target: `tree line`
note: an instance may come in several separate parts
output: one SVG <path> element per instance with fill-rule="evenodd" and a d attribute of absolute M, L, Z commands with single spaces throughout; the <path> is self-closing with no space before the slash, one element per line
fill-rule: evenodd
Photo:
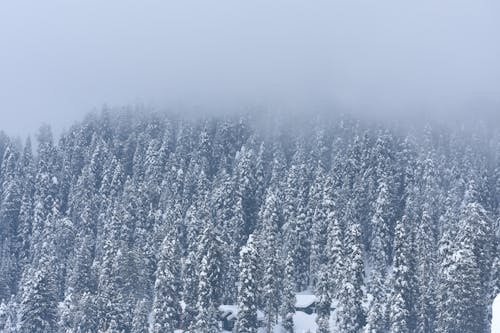
<path fill-rule="evenodd" d="M 220 332 L 219 305 L 236 304 L 239 308 L 237 332 L 257 332 L 257 308 L 265 314 L 264 326 L 269 333 L 278 322 L 286 332 L 292 332 L 296 292 L 309 289 L 315 292 L 318 332 L 422 332 L 489 332 L 491 299 L 500 292 L 499 247 L 500 185 L 500 130 L 481 124 L 450 128 L 436 123 L 411 126 L 363 121 L 346 115 L 303 117 L 299 127 L 283 116 L 270 116 L 260 120 L 250 114 L 200 117 L 192 119 L 177 114 L 105 110 L 99 114 L 91 114 L 54 140 L 49 126 L 40 128 L 34 150 L 30 138 L 24 142 L 0 134 L 0 331 L 7 333 L 67 332 L 80 333 L 168 333 L 180 328 L 186 332 Z"/>

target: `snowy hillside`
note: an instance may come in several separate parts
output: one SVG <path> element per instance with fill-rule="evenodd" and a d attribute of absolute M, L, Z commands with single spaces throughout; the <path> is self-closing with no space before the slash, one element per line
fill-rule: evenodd
<path fill-rule="evenodd" d="M 266 328 L 291 332 L 382 332 L 486 332 L 489 328 L 491 300 L 500 290 L 499 220 L 500 212 L 500 129 L 472 123 L 452 128 L 433 123 L 411 126 L 395 123 L 376 123 L 345 116 L 288 118 L 241 115 L 186 118 L 170 114 L 144 114 L 108 111 L 88 116 L 55 141 L 48 126 L 41 129 L 34 144 L 0 135 L 0 333 L 57 333 L 61 332 L 116 333 L 167 333 L 179 330 L 194 332 L 216 332 L 237 326 L 241 332 L 262 332 Z"/>

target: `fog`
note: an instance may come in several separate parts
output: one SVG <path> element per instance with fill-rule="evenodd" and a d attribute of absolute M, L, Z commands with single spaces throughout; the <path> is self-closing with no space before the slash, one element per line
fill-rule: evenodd
<path fill-rule="evenodd" d="M 303 1 L 294 0 L 210 1 L 54 0 L 40 1 L 0 1 L 0 128 L 13 135 L 23 135 L 34 131 L 43 121 L 59 129 L 65 128 L 84 114 L 103 106 L 142 105 L 156 109 L 195 108 L 199 110 L 231 109 L 252 106 L 309 112 L 319 109 L 364 113 L 377 116 L 418 117 L 422 114 L 452 117 L 465 114 L 471 116 L 484 112 L 498 115 L 500 102 L 500 2 L 495 0 L 424 0 L 412 1 L 390 0 Z"/>

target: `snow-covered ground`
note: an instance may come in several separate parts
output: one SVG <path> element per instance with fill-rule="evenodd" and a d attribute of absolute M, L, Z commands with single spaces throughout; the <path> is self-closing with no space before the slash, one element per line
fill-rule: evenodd
<path fill-rule="evenodd" d="M 492 318 L 491 333 L 500 333 L 500 293 L 495 299 L 492 306 Z"/>
<path fill-rule="evenodd" d="M 315 320 L 316 320 L 316 314 L 314 313 L 310 315 L 309 315 L 300 311 L 296 312 L 293 318 L 294 322 L 295 332 L 299 333 L 314 332 L 316 331 L 317 327 Z"/>
<path fill-rule="evenodd" d="M 299 333 L 315 332 L 317 328 L 316 319 L 316 313 L 309 314 L 301 311 L 296 311 L 293 317 L 294 325 L 294 332 Z M 296 308 L 306 308 L 315 302 L 316 297 L 309 289 L 296 294 Z M 238 307 L 235 305 L 221 305 L 219 308 L 220 311 L 230 313 L 229 319 L 237 317 L 238 311 Z M 284 332 L 283 327 L 278 323 L 273 329 L 273 333 L 280 333 Z M 259 320 L 264 321 L 265 317 L 262 311 L 258 310 L 257 316 Z M 258 333 L 266 333 L 266 328 L 259 328 Z M 231 333 L 228 331 L 223 331 L 223 333 Z M 335 314 L 333 310 L 332 315 Z"/>
<path fill-rule="evenodd" d="M 316 314 L 311 314 L 311 315 L 298 311 L 297 311 L 293 317 L 294 323 L 294 332 L 299 333 L 315 332 L 317 328 L 316 321 L 315 323 L 316 318 Z M 273 328 L 273 333 L 283 333 L 284 331 L 283 327 L 279 324 Z M 259 328 L 258 333 L 266 333 L 266 328 Z M 226 331 L 223 333 L 231 333 Z"/>

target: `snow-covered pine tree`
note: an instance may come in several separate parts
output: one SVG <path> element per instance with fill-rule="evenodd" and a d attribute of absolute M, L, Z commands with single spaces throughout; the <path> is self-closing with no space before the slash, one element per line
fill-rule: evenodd
<path fill-rule="evenodd" d="M 385 175 L 379 180 L 378 195 L 375 205 L 375 211 L 371 221 L 372 236 L 370 241 L 371 259 L 372 261 L 379 270 L 388 264 L 390 261 L 388 257 L 390 252 L 389 250 L 390 234 L 390 217 L 392 216 L 389 198 L 389 191 L 387 181 L 387 177 Z M 378 272 L 384 276 L 383 272 Z"/>
<path fill-rule="evenodd" d="M 491 222 L 480 204 L 476 203 L 469 203 L 463 208 L 458 227 L 458 232 L 447 250 L 443 253 L 440 272 L 441 276 L 438 319 L 436 331 L 441 332 L 452 332 L 456 331 L 471 332 L 488 332 L 490 299 L 486 295 L 486 290 L 489 286 L 484 284 L 485 276 L 490 274 L 491 260 L 485 252 L 492 250 L 483 243 L 491 240 L 489 232 Z M 488 266 L 482 266 L 486 261 Z"/>
<path fill-rule="evenodd" d="M 417 283 L 418 293 L 416 302 L 417 328 L 417 333 L 429 333 L 434 331 L 435 317 L 436 313 L 435 306 L 436 281 L 435 272 L 435 263 L 436 243 L 431 218 L 428 212 L 426 204 L 424 206 L 416 232 L 415 241 L 417 266 L 416 267 Z"/>
<path fill-rule="evenodd" d="M 31 254 L 37 261 L 39 255 L 42 253 L 41 248 L 44 242 L 43 238 L 46 231 L 45 224 L 48 220 L 48 216 L 57 205 L 58 188 L 59 182 L 56 173 L 58 159 L 57 150 L 53 143 L 52 133 L 50 127 L 44 125 L 40 130 L 38 136 L 38 156 L 37 171 L 35 179 L 34 208 L 31 240 Z"/>
<path fill-rule="evenodd" d="M 42 245 L 40 259 L 37 265 L 25 271 L 22 286 L 22 296 L 19 311 L 19 333 L 43 333 L 56 331 L 57 317 L 57 303 L 54 274 L 53 269 L 53 251 L 52 246 L 46 242 Z"/>
<path fill-rule="evenodd" d="M 255 178 L 255 152 L 251 146 L 244 145 L 241 148 L 236 157 L 236 165 L 235 174 L 237 177 L 237 194 L 241 201 L 242 212 L 244 224 L 244 233 L 247 235 L 252 232 L 256 226 L 258 210 L 255 194 L 257 189 L 257 182 Z M 240 246 L 244 245 L 246 239 L 241 239 Z"/>
<path fill-rule="evenodd" d="M 353 204 L 349 201 L 345 217 L 345 224 L 348 228 L 346 233 L 345 244 L 345 251 L 344 268 L 342 274 L 342 283 L 338 294 L 339 300 L 339 304 L 337 316 L 337 323 L 339 332 L 359 333 L 365 325 L 365 314 L 362 306 L 363 296 L 364 269 L 362 243 L 361 242 L 361 232 L 359 223 L 356 219 L 353 210 Z"/>
<path fill-rule="evenodd" d="M 255 247 L 253 235 L 250 235 L 245 246 L 241 248 L 240 255 L 238 293 L 238 310 L 237 331 L 239 333 L 256 333 L 258 328 L 257 315 L 257 304 L 258 288 L 257 273 L 259 262 L 258 253 Z"/>
<path fill-rule="evenodd" d="M 262 229 L 260 235 L 260 241 L 261 247 L 258 251 L 262 262 L 263 270 L 261 294 L 266 319 L 266 328 L 269 332 L 273 325 L 277 322 L 277 318 L 279 313 L 280 299 L 281 276 L 280 271 L 281 267 L 280 260 L 280 252 L 281 248 L 279 245 L 279 228 L 281 221 L 281 206 L 278 198 L 273 189 L 269 189 L 267 194 L 261 215 L 261 219 Z"/>
<path fill-rule="evenodd" d="M 35 190 L 34 185 L 34 162 L 32 154 L 31 140 L 28 138 L 24 147 L 21 159 L 20 173 L 23 179 L 21 193 L 22 197 L 18 220 L 19 221 L 18 232 L 18 254 L 21 265 L 25 265 L 28 261 L 30 256 L 30 247 L 33 218 L 33 199 Z"/>
<path fill-rule="evenodd" d="M 245 235 L 244 230 L 244 223 L 241 198 L 236 195 L 236 178 L 229 175 L 224 168 L 217 177 L 212 196 L 213 203 L 217 216 L 217 220 L 221 222 L 218 226 L 225 249 L 223 262 L 224 262 L 225 281 L 224 282 L 223 299 L 225 304 L 235 304 L 237 296 L 237 282 L 238 276 L 239 246 L 241 239 Z"/>
<path fill-rule="evenodd" d="M 149 333 L 149 312 L 148 303 L 146 299 L 142 299 L 137 302 L 134 312 L 132 321 L 132 325 L 130 333 Z M 156 327 L 152 330 L 154 331 Z"/>
<path fill-rule="evenodd" d="M 296 298 L 295 293 L 294 264 L 293 255 L 287 250 L 286 255 L 284 270 L 283 283 L 283 297 L 281 305 L 282 321 L 282 325 L 287 333 L 293 333 L 294 331 L 293 315 L 295 314 L 295 308 Z"/>
<path fill-rule="evenodd" d="M 9 301 L 5 302 L 0 302 L 0 331 L 3 333 L 18 333 L 18 328 L 17 323 L 18 305 L 16 301 L 14 294 Z"/>
<path fill-rule="evenodd" d="M 332 200 L 327 200 L 324 205 L 331 207 L 329 208 L 327 218 L 328 222 L 327 239 L 327 246 L 326 253 L 328 257 L 328 260 L 326 264 L 329 271 L 328 275 L 329 279 L 329 291 L 331 299 L 337 299 L 342 283 L 343 271 L 345 268 L 344 258 L 345 259 L 344 239 L 339 219 L 338 219 L 334 204 Z"/>
<path fill-rule="evenodd" d="M 470 239 L 464 239 L 456 245 L 449 255 L 447 266 L 443 271 L 445 282 L 441 284 L 441 288 L 447 288 L 450 290 L 440 290 L 449 294 L 449 297 L 442 297 L 439 304 L 440 310 L 436 327 L 436 332 L 488 332 L 487 325 L 485 325 L 485 308 L 481 299 L 480 274 L 474 254 L 471 248 Z"/>
<path fill-rule="evenodd" d="M 322 169 L 318 167 L 318 170 L 310 190 L 309 210 L 313 211 L 308 214 L 312 216 L 310 269 L 311 284 L 314 286 L 318 278 L 316 275 L 320 271 L 320 267 L 327 262 L 327 256 L 324 250 L 327 246 L 327 236 L 328 222 L 327 217 L 329 208 L 324 203 L 331 198 L 330 192 L 332 191 L 333 183 L 331 177 L 326 178 L 323 174 Z"/>
<path fill-rule="evenodd" d="M 496 222 L 495 235 L 495 242 L 493 250 L 493 255 L 494 257 L 491 270 L 490 284 L 491 292 L 491 298 L 496 297 L 496 295 L 500 294 L 500 218 L 499 216 Z"/>
<path fill-rule="evenodd" d="M 410 270 L 408 260 L 410 256 L 410 251 L 411 239 L 409 233 L 408 219 L 405 214 L 402 219 L 397 222 L 394 236 L 393 255 L 393 264 L 389 305 L 389 331 L 395 333 L 410 333 L 410 304 L 411 300 L 410 281 L 412 272 Z"/>
<path fill-rule="evenodd" d="M 370 244 L 371 246 L 370 250 L 372 267 L 369 285 L 369 292 L 371 295 L 367 316 L 367 323 L 365 328 L 365 332 L 382 332 L 387 330 L 387 303 L 386 278 L 387 265 L 389 264 L 389 247 L 390 235 L 389 228 L 391 215 L 387 179 L 384 174 L 379 181 L 379 192 L 375 206 L 375 212 L 371 220 L 372 226 L 372 236 Z"/>
<path fill-rule="evenodd" d="M 197 306 L 197 313 L 193 331 L 203 333 L 218 333 L 220 329 L 218 321 L 218 309 L 222 295 L 222 261 L 222 243 L 216 229 L 213 228 L 212 221 L 207 221 L 204 229 L 201 235 L 198 252 L 201 259 L 199 271 L 198 297 Z"/>
<path fill-rule="evenodd" d="M 297 167 L 298 185 L 296 214 L 295 215 L 295 240 L 293 243 L 293 248 L 295 268 L 295 283 L 299 291 L 307 289 L 310 284 L 310 261 L 303 258 L 310 258 L 311 254 L 310 245 L 310 238 L 308 234 L 312 226 L 312 212 L 308 208 L 308 197 L 310 184 L 311 180 L 307 166 L 309 162 L 306 150 L 306 142 L 304 138 L 300 137 L 297 142 L 297 150 L 293 157 L 292 161 Z"/>
<path fill-rule="evenodd" d="M 320 268 L 320 272 L 318 274 L 318 280 L 315 293 L 317 298 L 316 307 L 316 314 L 317 312 L 316 322 L 318 326 L 317 333 L 330 333 L 330 313 L 331 303 L 330 288 L 331 280 L 329 272 L 329 268 L 327 264 L 323 264 Z"/>
<path fill-rule="evenodd" d="M 182 299 L 184 303 L 184 307 L 182 315 L 182 321 L 181 325 L 182 329 L 187 330 L 191 327 L 194 327 L 194 323 L 197 313 L 198 289 L 199 282 L 198 277 L 198 272 L 197 251 L 190 251 L 183 263 L 182 276 Z"/>
<path fill-rule="evenodd" d="M 173 229 L 164 239 L 159 260 L 157 267 L 152 309 L 153 317 L 153 333 L 159 333 L 163 332 L 168 333 L 173 333 L 175 329 L 180 328 L 181 310 L 181 305 L 180 255 L 178 246 L 178 234 Z"/>
<path fill-rule="evenodd" d="M 7 301 L 10 297 L 16 293 L 17 285 L 17 281 L 19 277 L 19 272 L 18 251 L 19 247 L 17 235 L 18 234 L 19 212 L 21 204 L 21 182 L 18 165 L 18 151 L 12 147 L 8 146 L 5 150 L 0 169 L 1 179 L 0 190 L 1 188 L 0 199 L 0 249 L 1 253 L 0 258 L 0 301 Z"/>
<path fill-rule="evenodd" d="M 139 289 L 135 284 L 137 280 L 136 256 L 128 244 L 123 241 L 119 243 L 119 247 L 113 259 L 106 292 L 108 304 L 112 305 L 108 311 L 109 323 L 115 322 L 117 330 L 126 331 L 131 329 L 133 313 L 137 296 L 137 292 Z"/>

